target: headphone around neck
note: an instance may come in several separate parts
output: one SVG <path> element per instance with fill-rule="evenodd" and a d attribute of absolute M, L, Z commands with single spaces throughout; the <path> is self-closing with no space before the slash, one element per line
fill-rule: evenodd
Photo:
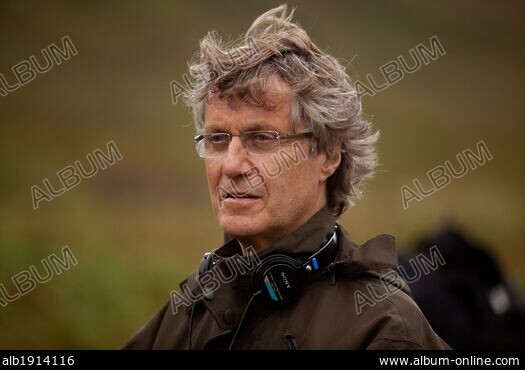
<path fill-rule="evenodd" d="M 337 254 L 337 234 L 338 226 L 336 225 L 333 233 L 329 239 L 321 246 L 319 250 L 309 257 L 305 263 L 298 265 L 293 258 L 284 254 L 273 254 L 263 258 L 259 264 L 254 268 L 251 274 L 251 288 L 254 295 L 261 295 L 266 303 L 272 305 L 283 305 L 292 302 L 299 296 L 303 286 L 322 274 L 329 269 Z M 199 276 L 201 276 L 212 268 L 215 264 L 215 252 L 204 254 L 203 260 L 199 268 Z"/>

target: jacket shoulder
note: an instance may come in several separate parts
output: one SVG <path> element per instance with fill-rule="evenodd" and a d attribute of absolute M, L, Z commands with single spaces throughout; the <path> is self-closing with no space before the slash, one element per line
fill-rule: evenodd
<path fill-rule="evenodd" d="M 170 293 L 170 298 L 164 305 L 142 328 L 138 330 L 123 348 L 124 349 L 172 349 L 180 346 L 182 348 L 186 340 L 186 335 L 189 322 L 189 310 L 192 306 L 193 300 L 188 294 L 188 290 L 182 288 L 184 285 L 193 286 L 197 274 L 193 273 L 183 280 L 179 285 L 181 289 L 178 291 L 175 290 Z"/>
<path fill-rule="evenodd" d="M 155 339 L 159 330 L 166 313 L 169 309 L 170 302 L 167 302 L 158 312 L 154 314 L 146 324 L 142 326 L 122 348 L 122 349 L 126 350 L 139 349 L 153 349 Z"/>
<path fill-rule="evenodd" d="M 448 345 L 435 333 L 422 312 L 410 295 L 408 291 L 399 286 L 387 284 L 381 279 L 373 277 L 351 279 L 347 283 L 348 288 L 347 292 L 354 292 L 351 296 L 347 293 L 347 299 L 352 302 L 355 309 L 356 327 L 368 328 L 369 333 L 363 333 L 363 338 L 368 338 L 367 343 L 363 343 L 366 349 L 449 349 Z"/>

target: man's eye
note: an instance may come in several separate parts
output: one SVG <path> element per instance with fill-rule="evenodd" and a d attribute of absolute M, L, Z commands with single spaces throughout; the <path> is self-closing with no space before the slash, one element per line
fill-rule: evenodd
<path fill-rule="evenodd" d="M 216 144 L 220 144 L 227 143 L 228 141 L 228 137 L 225 135 L 212 135 L 208 137 L 208 141 L 211 143 Z"/>
<path fill-rule="evenodd" d="M 274 140 L 275 138 L 273 135 L 265 133 L 257 133 L 253 138 L 253 140 L 260 143 L 264 143 L 269 142 Z"/>

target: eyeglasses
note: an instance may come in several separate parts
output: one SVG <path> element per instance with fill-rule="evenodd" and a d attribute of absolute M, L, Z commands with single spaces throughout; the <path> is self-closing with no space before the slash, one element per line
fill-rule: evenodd
<path fill-rule="evenodd" d="M 202 158 L 208 158 L 219 157 L 227 153 L 230 142 L 234 136 L 240 137 L 243 146 L 249 154 L 255 155 L 272 153 L 279 150 L 281 143 L 292 140 L 296 140 L 300 138 L 313 136 L 313 132 L 309 131 L 302 132 L 292 135 L 282 136 L 276 131 L 268 131 L 247 131 L 237 135 L 233 135 L 229 133 L 213 133 L 197 135 L 194 139 L 198 155 Z"/>

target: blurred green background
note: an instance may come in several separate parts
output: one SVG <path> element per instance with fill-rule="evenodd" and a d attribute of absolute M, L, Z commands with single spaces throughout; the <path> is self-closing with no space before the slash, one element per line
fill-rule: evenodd
<path fill-rule="evenodd" d="M 192 117 L 182 103 L 172 104 L 169 82 L 175 80 L 183 83 L 182 76 L 203 35 L 212 28 L 228 39 L 241 35 L 256 17 L 281 1 L 138 1 L 82 2 L 56 1 L 0 1 L 0 72 L 10 81 L 15 81 L 11 67 L 33 55 L 42 60 L 40 50 L 68 35 L 79 53 L 0 100 L 0 220 L 0 283 L 11 293 L 15 289 L 10 277 L 34 265 L 42 270 L 41 260 L 53 253 L 61 257 L 61 248 L 68 244 L 79 264 L 0 309 L 0 348 L 119 348 L 168 298 L 183 277 L 197 268 L 202 253 L 221 244 L 222 236 L 211 210 L 202 162 L 194 155 Z M 440 226 L 445 218 L 453 220 L 474 236 L 488 244 L 523 293 L 525 289 L 523 238 L 524 211 L 523 130 L 524 4 L 519 1 L 395 1 L 288 1 L 289 6 L 297 6 L 296 17 L 319 46 L 344 62 L 352 76 L 363 81 L 368 73 L 381 80 L 379 67 L 401 55 L 408 57 L 409 49 L 437 35 L 447 54 L 373 97 L 363 97 L 365 110 L 382 132 L 379 149 L 382 166 L 375 180 L 369 183 L 364 197 L 340 221 L 358 243 L 381 233 L 395 233 L 401 249 L 410 247 L 419 236 Z M 58 186 L 57 171 L 90 153 L 113 139 L 124 159 L 50 202 L 42 201 L 36 211 L 32 209 L 31 188 L 47 178 Z M 494 159 L 418 203 L 414 201 L 403 211 L 400 188 L 416 178 L 428 185 L 427 171 L 441 164 L 468 148 L 477 153 L 476 143 L 483 139 Z"/>

